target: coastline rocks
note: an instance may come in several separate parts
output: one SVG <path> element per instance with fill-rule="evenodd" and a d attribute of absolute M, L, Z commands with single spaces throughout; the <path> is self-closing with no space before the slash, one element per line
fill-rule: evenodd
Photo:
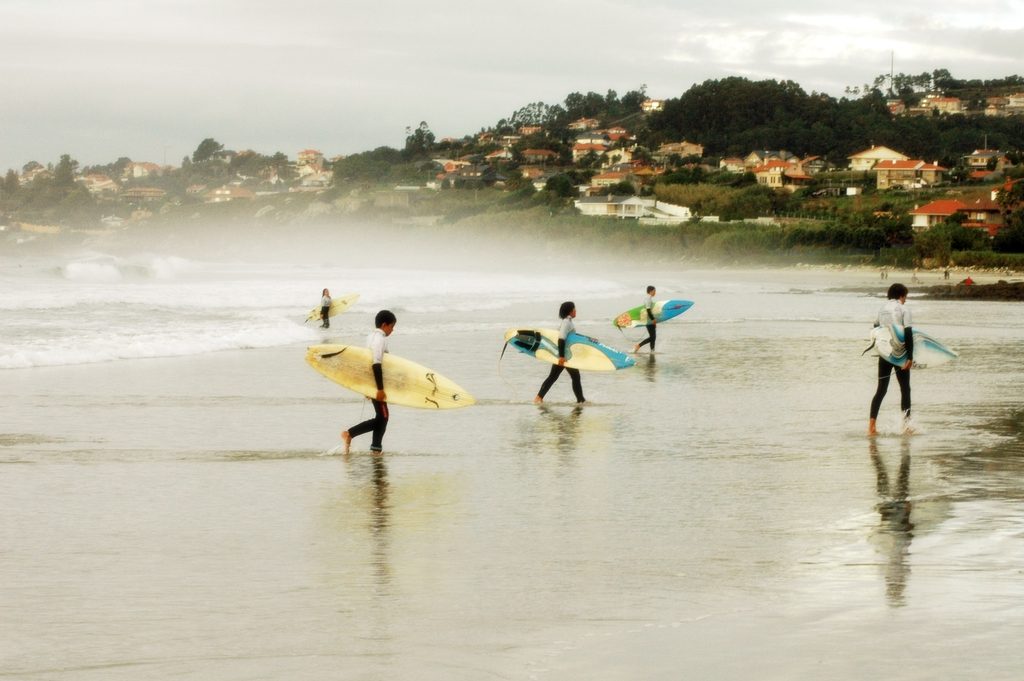
<path fill-rule="evenodd" d="M 920 289 L 923 298 L 936 299 L 970 299 L 1004 301 L 1024 301 L 1024 282 L 1015 282 L 1011 283 L 1003 280 L 990 284 L 974 284 L 966 285 L 962 283 L 929 287 Z"/>

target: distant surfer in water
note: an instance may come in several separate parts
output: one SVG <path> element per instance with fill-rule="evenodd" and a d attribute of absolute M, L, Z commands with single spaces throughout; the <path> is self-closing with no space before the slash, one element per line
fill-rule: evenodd
<path fill-rule="evenodd" d="M 585 403 L 583 394 L 579 370 L 573 368 L 565 367 L 566 342 L 569 334 L 576 332 L 573 320 L 576 316 L 576 308 L 574 302 L 568 301 L 561 304 L 559 311 L 560 322 L 558 344 L 559 358 L 558 363 L 552 366 L 550 373 L 543 383 L 534 401 L 535 404 L 542 404 L 545 396 L 562 372 L 564 370 L 568 371 L 571 379 L 572 389 L 578 403 Z"/>
<path fill-rule="evenodd" d="M 651 354 L 655 352 L 656 332 L 656 320 L 654 314 L 654 298 L 656 294 L 656 287 L 650 284 L 646 289 L 647 294 L 644 300 L 643 306 L 647 314 L 646 328 L 648 333 L 648 337 L 634 346 L 633 353 L 637 353 L 641 347 L 649 344 Z"/>
<path fill-rule="evenodd" d="M 877 435 L 876 422 L 880 407 L 888 389 L 891 373 L 895 371 L 901 394 L 901 409 L 903 413 L 904 432 L 912 432 L 908 422 L 910 417 L 911 401 L 910 371 L 913 364 L 913 337 L 911 313 L 905 306 L 908 290 L 906 286 L 900 283 L 894 283 L 888 289 L 886 302 L 879 311 L 875 325 L 887 328 L 897 327 L 903 330 L 904 341 L 902 344 L 894 334 L 891 342 L 898 355 L 905 349 L 907 358 L 903 366 L 896 366 L 879 356 L 878 363 L 878 380 L 875 394 L 871 402 L 868 435 Z"/>
<path fill-rule="evenodd" d="M 329 311 L 331 303 L 331 297 L 327 288 L 324 288 L 322 293 L 321 306 L 321 315 L 322 323 L 321 328 L 329 328 Z"/>
<path fill-rule="evenodd" d="M 371 452 L 382 453 L 382 440 L 388 424 L 389 414 L 386 394 L 384 390 L 382 362 L 383 356 L 388 350 L 387 337 L 391 335 L 397 322 L 395 315 L 390 310 L 380 310 L 375 317 L 375 328 L 367 337 L 367 345 L 371 352 L 372 358 L 371 368 L 377 388 L 375 398 L 371 400 L 374 410 L 374 418 L 366 420 L 340 433 L 344 444 L 345 454 L 349 452 L 352 439 L 362 434 L 372 431 Z"/>

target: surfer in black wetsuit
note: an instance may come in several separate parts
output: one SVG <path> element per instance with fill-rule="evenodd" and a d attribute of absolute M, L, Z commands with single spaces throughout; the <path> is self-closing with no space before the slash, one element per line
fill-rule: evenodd
<path fill-rule="evenodd" d="M 637 353 L 642 346 L 650 344 L 650 353 L 655 352 L 656 332 L 656 320 L 654 314 L 654 297 L 656 294 L 656 290 L 655 286 L 651 285 L 646 288 L 647 294 L 643 306 L 647 314 L 647 320 L 646 327 L 648 334 L 648 338 L 635 345 L 633 349 L 633 353 Z"/>
<path fill-rule="evenodd" d="M 377 389 L 375 398 L 371 400 L 374 410 L 374 418 L 366 420 L 342 432 L 341 437 L 347 455 L 353 438 L 372 430 L 371 451 L 377 453 L 382 452 L 382 440 L 389 421 L 389 412 L 386 394 L 384 390 L 382 364 L 384 355 L 387 351 L 387 337 L 391 335 L 397 322 L 395 315 L 390 310 L 380 310 L 375 317 L 375 328 L 367 338 L 367 345 L 371 351 L 372 359 L 371 368 Z"/>
<path fill-rule="evenodd" d="M 331 297 L 327 288 L 323 289 L 321 304 L 321 315 L 322 323 L 321 328 L 329 328 L 329 311 L 331 303 Z"/>
<path fill-rule="evenodd" d="M 908 290 L 906 286 L 900 283 L 895 283 L 888 288 L 886 302 L 879 311 L 875 325 L 890 328 L 895 327 L 902 328 L 904 339 L 903 345 L 906 353 L 906 360 L 902 366 L 895 366 L 880 356 L 878 362 L 878 380 L 875 394 L 872 399 L 870 408 L 868 436 L 877 435 L 876 422 L 880 407 L 888 388 L 891 374 L 894 370 L 900 388 L 901 396 L 901 409 L 903 413 L 903 432 L 913 432 L 909 424 L 911 401 L 910 371 L 913 364 L 913 337 L 911 313 L 905 306 Z M 893 333 L 893 344 L 899 342 Z"/>
<path fill-rule="evenodd" d="M 581 404 L 585 402 L 583 394 L 579 370 L 565 366 L 566 343 L 569 334 L 576 332 L 573 320 L 576 315 L 575 304 L 569 300 L 560 305 L 559 314 L 561 321 L 559 331 L 558 349 L 559 353 L 559 359 L 557 364 L 553 365 L 548 376 L 544 381 L 534 401 L 535 404 L 542 404 L 544 397 L 564 370 L 568 371 L 577 403 Z"/>

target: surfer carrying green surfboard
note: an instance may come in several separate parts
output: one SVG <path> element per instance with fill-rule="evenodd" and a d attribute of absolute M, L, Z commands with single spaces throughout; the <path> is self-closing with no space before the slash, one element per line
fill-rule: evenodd
<path fill-rule="evenodd" d="M 569 372 L 572 385 L 572 389 L 578 403 L 585 403 L 579 370 L 565 366 L 566 358 L 566 342 L 569 335 L 576 332 L 573 320 L 576 316 L 576 307 L 572 301 L 566 301 L 561 304 L 559 311 L 560 322 L 558 344 L 558 350 L 559 356 L 558 363 L 553 365 L 548 376 L 544 381 L 534 401 L 535 404 L 542 404 L 544 397 L 564 370 Z"/>
<path fill-rule="evenodd" d="M 895 345 L 902 344 L 904 348 L 898 348 L 900 356 L 905 348 L 906 361 L 900 366 L 895 365 L 880 356 L 878 362 L 878 380 L 875 394 L 871 400 L 868 436 L 877 435 L 876 422 L 881 404 L 886 394 L 892 372 L 894 371 L 900 388 L 904 432 L 912 432 L 909 423 L 911 400 L 910 371 L 913 365 L 913 353 L 914 349 L 911 312 L 905 305 L 909 289 L 901 283 L 894 283 L 888 289 L 886 302 L 879 311 L 875 327 L 902 329 L 903 342 L 894 334 L 891 342 Z"/>
<path fill-rule="evenodd" d="M 656 326 L 657 322 L 654 311 L 656 287 L 650 284 L 646 289 L 647 294 L 643 304 L 643 308 L 647 316 L 646 327 L 649 337 L 634 346 L 633 353 L 637 353 L 642 346 L 650 344 L 650 353 L 655 353 L 656 331 Z"/>
<path fill-rule="evenodd" d="M 384 381 L 382 364 L 384 355 L 388 350 L 387 338 L 391 335 L 397 322 L 396 316 L 390 310 L 380 310 L 375 317 L 375 328 L 367 337 L 367 345 L 371 352 L 372 358 L 371 370 L 376 384 L 376 395 L 371 400 L 374 410 L 374 418 L 366 420 L 342 432 L 341 435 L 346 455 L 349 451 L 352 439 L 362 434 L 372 431 L 371 452 L 382 453 L 382 440 L 388 424 L 389 414 L 386 394 L 384 390 Z"/>

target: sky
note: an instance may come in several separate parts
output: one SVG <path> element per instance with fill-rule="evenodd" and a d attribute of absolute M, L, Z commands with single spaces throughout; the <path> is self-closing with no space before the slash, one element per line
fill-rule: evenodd
<path fill-rule="evenodd" d="M 426 122 L 437 138 L 473 134 L 535 101 L 561 105 L 568 93 L 614 90 L 620 95 L 644 86 L 650 98 L 677 98 L 697 82 L 734 76 L 795 81 L 806 90 L 842 97 L 845 89 L 889 72 L 919 74 L 944 67 L 956 78 L 997 78 L 1024 73 L 1024 0 L 791 1 L 780 3 L 730 0 L 714 3 L 679 0 L 520 0 L 504 3 L 461 0 L 417 1 L 281 0 L 0 0 L 0 173 L 33 161 L 52 164 L 68 153 L 83 166 L 113 162 L 121 157 L 177 166 L 208 136 L 230 149 L 295 155 L 311 147 L 330 157 L 386 146 L 403 148 L 407 129 Z"/>

